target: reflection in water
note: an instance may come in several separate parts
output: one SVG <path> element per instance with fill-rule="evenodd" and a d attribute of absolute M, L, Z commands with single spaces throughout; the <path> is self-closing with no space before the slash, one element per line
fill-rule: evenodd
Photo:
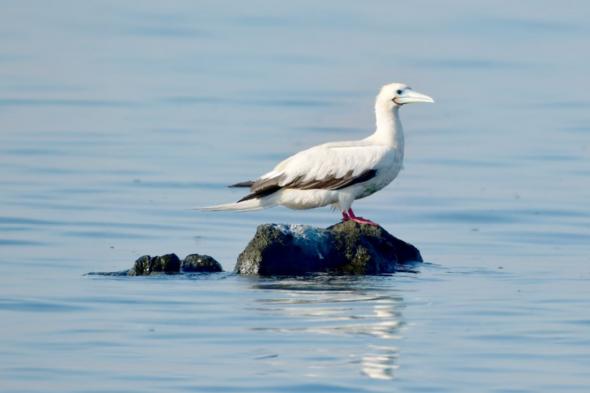
<path fill-rule="evenodd" d="M 262 313 L 272 313 L 275 318 L 262 318 L 263 321 L 277 324 L 276 320 L 283 321 L 279 326 L 256 327 L 255 330 L 269 331 L 274 333 L 285 334 L 348 336 L 355 336 L 363 352 L 350 354 L 351 363 L 360 364 L 360 373 L 374 379 L 394 379 L 394 371 L 398 368 L 397 361 L 400 351 L 393 343 L 402 337 L 400 331 L 404 324 L 401 312 L 403 305 L 403 299 L 392 292 L 391 287 L 381 286 L 388 277 L 357 278 L 316 276 L 312 278 L 290 279 L 257 282 L 254 287 L 268 292 L 271 296 L 258 298 L 255 310 Z M 313 359 L 307 361 L 326 361 Z"/>
<path fill-rule="evenodd" d="M 362 372 L 369 377 L 375 379 L 393 379 L 394 375 L 394 370 L 399 367 L 396 363 L 398 356 L 398 350 L 396 347 L 376 346 L 369 346 L 373 348 L 373 352 L 362 357 Z"/>

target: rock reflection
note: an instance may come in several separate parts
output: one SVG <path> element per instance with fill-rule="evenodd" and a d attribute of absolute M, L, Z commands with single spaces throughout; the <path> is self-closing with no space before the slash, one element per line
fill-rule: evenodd
<path fill-rule="evenodd" d="M 362 357 L 362 373 L 367 376 L 374 379 L 393 379 L 395 370 L 399 367 L 396 363 L 398 356 L 398 350 L 394 347 L 382 347 L 374 346 L 373 348 L 375 352 L 374 354 L 368 354 Z"/>
<path fill-rule="evenodd" d="M 278 325 L 277 320 L 281 321 L 279 326 L 254 327 L 259 331 L 269 331 L 275 333 L 309 335 L 356 336 L 354 353 L 347 354 L 352 364 L 360 365 L 360 372 L 369 378 L 386 380 L 394 378 L 400 350 L 393 343 L 402 337 L 400 331 L 404 324 L 401 312 L 403 300 L 391 287 L 390 277 L 336 277 L 319 276 L 311 278 L 258 281 L 253 287 L 264 291 L 265 296 L 257 298 L 255 310 L 262 313 L 272 313 L 275 318 L 263 318 L 268 324 Z"/>

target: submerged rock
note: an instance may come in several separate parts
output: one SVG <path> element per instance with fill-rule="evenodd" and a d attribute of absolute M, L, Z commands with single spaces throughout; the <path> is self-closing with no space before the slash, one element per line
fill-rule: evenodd
<path fill-rule="evenodd" d="M 302 225 L 266 224 L 259 226 L 254 237 L 239 256 L 235 269 L 235 273 L 247 275 L 296 275 L 321 272 L 340 274 L 359 275 L 389 273 L 399 270 L 402 265 L 414 262 L 423 262 L 418 248 L 395 237 L 379 226 L 362 225 L 349 221 L 334 225 L 326 229 Z"/>
<path fill-rule="evenodd" d="M 222 272 L 223 270 L 219 262 L 207 255 L 193 254 L 188 255 L 182 262 L 177 255 L 172 253 L 159 256 L 154 256 L 144 255 L 138 258 L 131 269 L 117 272 L 92 272 L 87 274 L 91 275 L 114 276 L 139 276 L 165 274 L 173 274 L 201 272 L 205 273 Z"/>
<path fill-rule="evenodd" d="M 219 262 L 210 256 L 206 255 L 194 254 L 190 254 L 183 260 L 181 268 L 182 272 L 186 273 L 195 272 L 221 272 L 223 271 L 222 267 Z"/>
<path fill-rule="evenodd" d="M 140 276 L 141 275 L 149 275 L 154 273 L 165 274 L 174 274 L 180 272 L 181 262 L 176 254 L 164 254 L 166 255 L 150 257 L 149 255 L 144 255 L 136 260 L 133 268 L 128 271 L 128 275 Z"/>

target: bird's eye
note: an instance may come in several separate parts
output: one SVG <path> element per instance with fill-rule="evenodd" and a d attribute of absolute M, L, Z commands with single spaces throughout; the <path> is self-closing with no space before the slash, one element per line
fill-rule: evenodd
<path fill-rule="evenodd" d="M 395 92 L 399 95 L 401 95 L 403 92 L 403 90 L 401 89 L 399 89 Z"/>

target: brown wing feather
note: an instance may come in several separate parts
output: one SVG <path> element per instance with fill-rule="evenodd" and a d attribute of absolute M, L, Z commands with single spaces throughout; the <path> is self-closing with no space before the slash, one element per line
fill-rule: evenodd
<path fill-rule="evenodd" d="M 228 187 L 233 188 L 238 188 L 240 187 L 247 188 L 245 187 L 250 188 L 254 183 L 254 181 L 248 180 L 250 181 L 245 181 L 233 184 L 228 186 Z"/>
<path fill-rule="evenodd" d="M 254 181 L 250 188 L 252 192 L 238 201 L 240 202 L 256 198 L 261 198 L 272 194 L 279 190 L 284 188 L 304 190 L 321 189 L 338 190 L 356 184 L 364 182 L 376 176 L 377 171 L 373 169 L 364 172 L 357 176 L 352 176 L 353 171 L 351 170 L 346 173 L 345 176 L 338 178 L 331 176 L 321 179 L 316 179 L 304 181 L 302 175 L 287 184 L 281 186 L 280 184 L 284 176 L 280 176 L 267 179 L 261 179 Z"/>

